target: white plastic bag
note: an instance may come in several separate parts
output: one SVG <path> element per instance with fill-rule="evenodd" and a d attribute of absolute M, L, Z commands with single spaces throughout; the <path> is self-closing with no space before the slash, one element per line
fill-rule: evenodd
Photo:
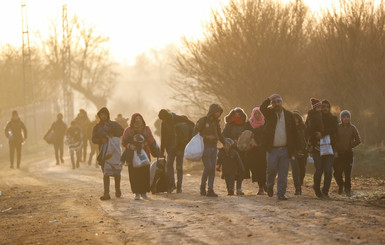
<path fill-rule="evenodd" d="M 204 149 L 204 143 L 203 138 L 198 132 L 198 134 L 194 136 L 186 146 L 185 149 L 184 153 L 184 157 L 188 160 L 193 161 L 200 161 L 203 155 Z"/>
<path fill-rule="evenodd" d="M 146 166 L 149 166 L 151 164 L 149 159 L 145 151 L 142 149 L 140 154 L 137 153 L 137 151 L 134 151 L 133 162 L 133 166 L 134 168 L 138 168 Z"/>
<path fill-rule="evenodd" d="M 329 135 L 326 135 L 326 136 L 320 139 L 320 155 L 323 156 L 330 155 L 334 155 L 334 153 L 331 144 L 331 140 Z"/>

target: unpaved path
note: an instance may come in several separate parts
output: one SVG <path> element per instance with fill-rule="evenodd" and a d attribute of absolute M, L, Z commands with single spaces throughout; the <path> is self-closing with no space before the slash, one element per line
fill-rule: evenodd
<path fill-rule="evenodd" d="M 255 195 L 255 184 L 245 181 L 244 189 L 246 197 L 226 196 L 224 181 L 216 177 L 216 190 L 220 197 L 216 198 L 201 197 L 198 192 L 200 179 L 199 173 L 185 174 L 182 194 L 169 194 L 150 195 L 151 200 L 134 201 L 129 189 L 128 173 L 126 167 L 122 174 L 123 198 L 103 202 L 98 199 L 102 192 L 102 178 L 100 170 L 94 167 L 82 166 L 77 170 L 71 170 L 67 159 L 66 165 L 55 166 L 53 160 L 40 156 L 31 159 L 23 165 L 21 170 L 9 169 L 7 163 L 1 163 L 0 172 L 0 189 L 3 193 L 0 198 L 0 244 L 297 244 L 385 244 L 385 208 L 369 204 L 365 199 L 374 193 L 383 193 L 385 189 L 384 182 L 364 181 L 357 179 L 355 188 L 359 198 L 345 198 L 332 193 L 332 200 L 317 200 L 311 189 L 311 178 L 307 177 L 302 197 L 293 196 L 292 182 L 290 180 L 288 194 L 291 198 L 287 201 L 279 201 L 275 198 Z M 113 190 L 113 179 L 110 188 Z M 1 212 L 11 207 L 9 211 Z M 59 222 L 48 223 L 55 220 Z"/>

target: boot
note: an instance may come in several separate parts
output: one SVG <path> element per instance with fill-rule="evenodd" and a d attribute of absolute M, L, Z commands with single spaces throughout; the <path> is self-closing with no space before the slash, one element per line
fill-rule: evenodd
<path fill-rule="evenodd" d="M 208 197 L 218 197 L 218 196 L 214 191 L 213 189 L 209 189 L 206 195 Z"/>
<path fill-rule="evenodd" d="M 318 198 L 322 198 L 323 197 L 322 193 L 320 189 L 315 187 L 316 186 L 313 186 L 313 190 L 314 190 L 316 195 Z"/>
<path fill-rule="evenodd" d="M 205 186 L 201 186 L 200 189 L 200 195 L 202 196 L 206 196 L 207 192 L 206 194 L 206 187 Z"/>
<path fill-rule="evenodd" d="M 121 193 L 120 184 L 121 176 L 119 175 L 115 176 L 114 175 L 115 181 L 115 196 L 118 198 L 120 198 L 122 194 Z"/>
<path fill-rule="evenodd" d="M 339 186 L 338 193 L 340 195 L 342 195 L 344 191 L 344 187 L 343 186 Z"/>
<path fill-rule="evenodd" d="M 170 187 L 169 188 L 167 192 L 169 194 L 170 194 L 176 189 L 175 185 L 173 185 Z"/>
<path fill-rule="evenodd" d="M 237 196 L 243 196 L 244 194 L 241 189 L 238 189 L 237 192 Z"/>
<path fill-rule="evenodd" d="M 79 168 L 80 165 L 79 160 L 78 160 L 76 164 L 76 168 Z"/>
<path fill-rule="evenodd" d="M 295 195 L 301 195 L 302 193 L 301 188 L 296 188 Z"/>
<path fill-rule="evenodd" d="M 228 189 L 228 196 L 233 196 L 234 194 L 234 190 L 232 189 Z"/>
<path fill-rule="evenodd" d="M 182 189 L 181 185 L 178 185 L 177 188 L 177 192 L 178 194 L 182 193 Z"/>
<path fill-rule="evenodd" d="M 262 188 L 260 187 L 258 192 L 257 195 L 265 195 L 265 193 L 264 188 Z"/>
<path fill-rule="evenodd" d="M 105 193 L 104 195 L 100 197 L 100 200 L 104 201 L 105 200 L 110 200 L 111 198 L 109 194 L 106 195 Z"/>

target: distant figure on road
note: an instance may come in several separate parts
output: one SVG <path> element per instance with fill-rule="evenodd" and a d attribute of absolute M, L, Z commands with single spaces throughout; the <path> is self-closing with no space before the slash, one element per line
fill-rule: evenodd
<path fill-rule="evenodd" d="M 81 156 L 80 162 L 85 162 L 87 157 L 87 140 L 88 142 L 87 134 L 88 128 L 91 122 L 89 118 L 88 117 L 87 113 L 84 109 L 80 109 L 78 114 L 74 121 L 82 131 L 83 139 L 81 153 L 80 152 Z"/>
<path fill-rule="evenodd" d="M 79 168 L 79 164 L 81 156 L 81 152 L 83 141 L 83 137 L 82 132 L 80 128 L 75 122 L 76 121 L 71 121 L 71 125 L 68 129 L 66 134 L 67 138 L 67 141 L 70 153 L 72 165 L 72 169 Z M 76 156 L 76 163 L 75 160 L 75 154 Z"/>
<path fill-rule="evenodd" d="M 89 140 L 91 150 L 88 161 L 88 163 L 89 167 L 92 163 L 93 156 L 96 154 L 96 156 L 95 158 L 97 157 L 99 153 L 99 149 L 98 145 L 93 143 L 92 141 L 92 137 L 93 129 L 99 122 L 99 118 L 96 114 L 95 119 L 95 120 L 91 122 L 88 128 L 87 132 L 88 142 Z M 97 160 L 95 159 L 95 167 L 98 167 Z"/>
<path fill-rule="evenodd" d="M 5 135 L 8 139 L 9 143 L 10 157 L 11 168 L 14 168 L 14 157 L 15 151 L 16 149 L 17 159 L 17 168 L 20 168 L 21 156 L 22 143 L 27 139 L 27 130 L 24 124 L 20 119 L 17 111 L 13 111 L 11 119 L 7 124 L 5 128 Z"/>
<path fill-rule="evenodd" d="M 64 141 L 65 134 L 67 129 L 67 125 L 63 122 L 63 116 L 60 112 L 57 116 L 57 120 L 53 123 L 51 127 L 46 134 L 44 138 L 48 137 L 49 136 L 52 143 L 55 151 L 56 165 L 59 165 L 61 160 L 61 163 L 64 163 L 63 155 Z"/>
<path fill-rule="evenodd" d="M 125 118 L 121 115 L 123 114 L 118 114 L 116 118 L 115 119 L 116 122 L 124 129 L 126 129 L 128 126 L 128 118 Z"/>

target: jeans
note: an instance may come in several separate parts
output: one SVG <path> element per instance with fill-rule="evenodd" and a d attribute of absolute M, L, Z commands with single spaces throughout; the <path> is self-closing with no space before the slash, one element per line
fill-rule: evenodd
<path fill-rule="evenodd" d="M 314 165 L 316 169 L 314 175 L 314 186 L 313 186 L 316 191 L 319 191 L 320 189 L 322 174 L 324 174 L 324 184 L 322 189 L 322 193 L 324 194 L 328 194 L 329 192 L 330 187 L 332 178 L 332 174 L 334 161 L 334 155 L 332 155 L 320 156 L 320 152 L 318 151 L 313 151 L 312 155 L 314 160 Z"/>
<path fill-rule="evenodd" d="M 205 188 L 207 180 L 208 178 L 208 188 L 209 190 L 213 190 L 214 181 L 215 177 L 216 166 L 217 158 L 217 147 L 205 147 L 202 159 L 204 166 L 204 170 L 202 176 L 201 183 L 201 187 Z"/>
<path fill-rule="evenodd" d="M 70 154 L 71 158 L 72 166 L 75 167 L 75 153 L 76 155 L 76 165 L 78 165 L 81 158 L 82 151 L 81 150 L 81 149 L 77 150 L 70 150 Z"/>
<path fill-rule="evenodd" d="M 103 177 L 104 191 L 104 195 L 109 195 L 110 181 L 110 176 L 108 175 L 104 175 Z M 121 175 L 113 175 L 113 176 L 115 180 L 115 192 L 120 192 L 120 189 Z"/>
<path fill-rule="evenodd" d="M 52 145 L 54 145 L 54 149 L 55 153 L 56 163 L 59 164 L 60 160 L 63 159 L 63 148 L 64 146 L 63 141 L 58 141 L 60 142 L 56 142 Z"/>
<path fill-rule="evenodd" d="M 174 167 L 174 162 L 176 158 L 177 181 L 177 185 L 179 189 L 182 185 L 183 177 L 183 161 L 184 153 L 181 151 L 174 150 L 170 150 L 168 151 L 167 152 L 167 171 L 169 178 L 169 186 L 175 186 Z"/>
<path fill-rule="evenodd" d="M 334 177 L 339 187 L 345 187 L 345 191 L 347 192 L 351 191 L 351 178 L 353 163 L 353 152 L 348 152 L 344 153 L 338 153 L 338 158 L 335 159 L 334 168 Z M 345 181 L 343 178 L 343 172 L 345 176 Z"/>
<path fill-rule="evenodd" d="M 89 156 L 88 164 L 91 165 L 92 159 L 95 154 L 96 154 L 96 159 L 99 153 L 98 145 L 94 144 L 91 141 L 90 143 L 91 150 Z M 95 165 L 97 166 L 98 164 L 97 163 L 97 159 Z"/>
<path fill-rule="evenodd" d="M 273 148 L 272 151 L 267 153 L 267 189 L 274 188 L 275 180 L 278 173 L 277 190 L 277 195 L 280 196 L 285 195 L 287 186 L 287 181 L 289 166 L 290 159 L 289 158 L 288 151 L 287 147 L 282 147 L 278 148 Z"/>
<path fill-rule="evenodd" d="M 297 157 L 293 160 L 294 159 L 291 159 L 291 163 L 292 173 L 294 184 L 296 190 L 300 190 L 305 176 L 306 168 L 306 164 L 307 158 L 304 156 L 300 156 L 302 157 Z"/>
<path fill-rule="evenodd" d="M 16 150 L 17 160 L 17 167 L 20 167 L 21 157 L 21 151 L 22 145 L 21 141 L 17 141 L 11 140 L 9 141 L 10 157 L 11 167 L 15 166 L 14 165 L 14 158 L 15 152 Z"/>

